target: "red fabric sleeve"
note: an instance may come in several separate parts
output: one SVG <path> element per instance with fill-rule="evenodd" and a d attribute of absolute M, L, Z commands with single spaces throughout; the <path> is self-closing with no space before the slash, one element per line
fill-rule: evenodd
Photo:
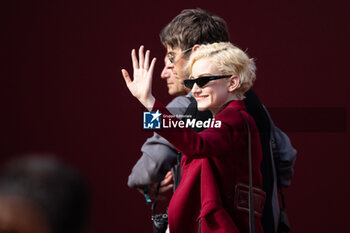
<path fill-rule="evenodd" d="M 194 132 L 191 128 L 165 128 L 155 131 L 166 139 L 178 149 L 187 156 L 193 158 L 217 157 L 227 155 L 232 148 L 232 146 L 237 138 L 237 133 L 238 131 L 233 128 L 233 125 L 240 125 L 241 117 L 238 111 L 232 109 L 233 114 L 238 115 L 238 123 L 231 120 L 236 118 L 230 112 L 224 111 L 225 113 L 217 115 L 216 119 L 221 121 L 221 128 L 210 128 L 198 133 Z M 154 105 L 152 111 L 158 111 L 164 115 L 171 115 L 171 113 L 167 110 L 163 104 L 156 100 Z M 172 118 L 173 121 L 181 121 L 176 118 Z M 225 116 L 229 114 L 229 118 Z"/>

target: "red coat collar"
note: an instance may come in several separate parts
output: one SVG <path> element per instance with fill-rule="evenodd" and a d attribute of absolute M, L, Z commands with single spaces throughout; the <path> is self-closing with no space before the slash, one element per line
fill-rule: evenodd
<path fill-rule="evenodd" d="M 243 100 L 232 100 L 223 105 L 219 111 L 218 111 L 217 115 L 221 113 L 225 108 L 233 108 L 237 110 L 242 111 L 242 110 L 247 111 Z"/>

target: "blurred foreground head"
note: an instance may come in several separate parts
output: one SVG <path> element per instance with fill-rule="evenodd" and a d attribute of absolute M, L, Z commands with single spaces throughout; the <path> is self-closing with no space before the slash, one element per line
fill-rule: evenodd
<path fill-rule="evenodd" d="M 89 210 L 89 194 L 87 185 L 81 177 L 74 171 L 70 168 L 52 158 L 36 157 L 28 157 L 15 160 L 5 165 L 0 171 L 0 233 L 80 233 L 85 232 L 86 228 Z"/>

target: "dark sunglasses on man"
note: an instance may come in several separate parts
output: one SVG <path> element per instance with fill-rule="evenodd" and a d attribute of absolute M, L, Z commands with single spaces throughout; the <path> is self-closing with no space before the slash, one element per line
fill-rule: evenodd
<path fill-rule="evenodd" d="M 187 79 L 183 81 L 184 86 L 190 89 L 192 89 L 195 83 L 198 85 L 196 86 L 202 87 L 206 85 L 209 81 L 225 78 L 231 77 L 233 75 L 218 75 L 216 76 L 203 76 L 196 79 Z"/>

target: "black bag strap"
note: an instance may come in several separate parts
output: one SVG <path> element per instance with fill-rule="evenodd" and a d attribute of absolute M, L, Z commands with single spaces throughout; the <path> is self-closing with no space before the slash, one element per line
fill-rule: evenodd
<path fill-rule="evenodd" d="M 152 216 L 156 215 L 155 214 L 157 204 L 158 200 L 158 196 L 160 185 L 160 181 L 157 186 L 157 187 L 154 200 L 151 207 L 152 212 Z"/>
<path fill-rule="evenodd" d="M 158 199 L 159 190 L 160 186 L 160 183 L 158 183 L 157 189 L 155 194 L 155 198 L 151 208 L 152 212 L 152 216 L 151 218 L 153 222 L 153 233 L 165 233 L 167 229 L 168 225 L 168 216 L 167 214 L 168 210 L 164 213 L 160 214 L 156 214 L 156 207 Z"/>
<path fill-rule="evenodd" d="M 251 146 L 251 135 L 250 128 L 248 120 L 244 115 L 244 114 L 239 111 L 246 123 L 248 138 L 248 153 L 249 173 L 249 198 L 248 202 L 249 206 L 249 232 L 251 233 L 255 233 L 255 225 L 254 206 L 253 196 L 252 173 L 252 165 Z M 199 219 L 199 224 L 198 233 L 202 232 L 201 231 L 201 219 Z"/>
<path fill-rule="evenodd" d="M 173 168 L 174 182 L 174 193 L 175 191 L 179 185 L 180 184 L 181 176 L 181 159 L 183 155 L 182 153 L 178 151 L 177 154 L 177 161 Z"/>
<path fill-rule="evenodd" d="M 250 233 L 255 233 L 255 225 L 254 206 L 253 192 L 252 177 L 252 165 L 251 146 L 251 135 L 250 128 L 248 120 L 244 115 L 244 114 L 240 112 L 243 117 L 245 120 L 247 128 L 248 140 L 248 153 L 249 173 L 249 215 L 249 219 Z"/>

